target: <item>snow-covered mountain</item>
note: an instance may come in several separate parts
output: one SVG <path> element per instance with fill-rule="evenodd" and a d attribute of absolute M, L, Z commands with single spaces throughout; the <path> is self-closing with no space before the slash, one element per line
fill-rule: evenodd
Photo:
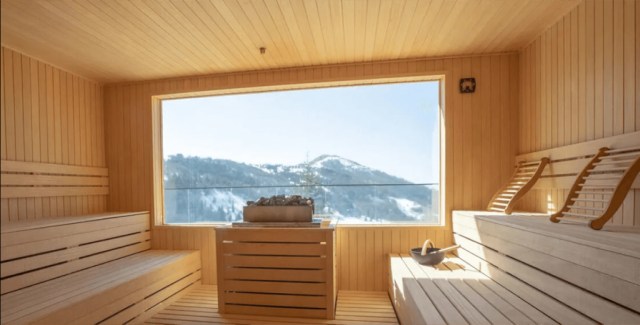
<path fill-rule="evenodd" d="M 242 208 L 247 200 L 255 200 L 262 196 L 266 197 L 277 194 L 299 194 L 313 197 L 316 203 L 315 210 L 316 214 L 329 215 L 344 221 L 396 222 L 411 221 L 433 222 L 437 221 L 437 189 L 411 183 L 403 179 L 335 155 L 323 155 L 303 164 L 295 165 L 251 165 L 228 160 L 174 155 L 165 161 L 165 198 L 166 218 L 169 223 L 188 222 L 234 221 L 242 220 Z"/>

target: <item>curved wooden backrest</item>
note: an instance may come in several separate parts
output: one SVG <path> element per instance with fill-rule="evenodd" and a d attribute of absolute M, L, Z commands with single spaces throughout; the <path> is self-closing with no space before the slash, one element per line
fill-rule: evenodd
<path fill-rule="evenodd" d="M 551 221 L 557 223 L 564 219 L 587 222 L 592 229 L 600 230 L 608 220 L 612 218 L 623 202 L 628 192 L 631 188 L 640 170 L 640 147 L 636 147 L 612 149 L 603 146 L 590 160 L 576 178 L 562 209 L 550 217 Z"/>
<path fill-rule="evenodd" d="M 548 158 L 544 157 L 537 161 L 522 161 L 518 163 L 512 176 L 509 182 L 504 186 L 493 196 L 488 205 L 487 210 L 491 211 L 502 212 L 507 214 L 511 214 L 518 200 L 524 196 L 533 186 L 542 173 L 544 169 L 549 162 Z"/>

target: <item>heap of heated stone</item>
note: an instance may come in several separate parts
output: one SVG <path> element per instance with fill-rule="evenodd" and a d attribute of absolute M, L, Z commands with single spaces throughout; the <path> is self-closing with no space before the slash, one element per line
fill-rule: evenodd
<path fill-rule="evenodd" d="M 286 195 L 275 195 L 268 198 L 262 197 L 256 201 L 247 201 L 247 206 L 305 206 L 305 205 L 313 207 L 314 203 L 313 198 L 308 198 L 298 195 L 284 196 Z"/>

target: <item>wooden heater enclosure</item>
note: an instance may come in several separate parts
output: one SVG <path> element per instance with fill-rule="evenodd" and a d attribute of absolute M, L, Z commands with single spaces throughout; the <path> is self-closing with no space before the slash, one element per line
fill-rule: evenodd
<path fill-rule="evenodd" d="M 334 228 L 277 228 L 273 229 L 220 227 L 216 229 L 217 268 L 218 288 L 218 308 L 220 313 L 228 313 L 334 319 L 336 298 L 335 271 L 335 243 Z"/>

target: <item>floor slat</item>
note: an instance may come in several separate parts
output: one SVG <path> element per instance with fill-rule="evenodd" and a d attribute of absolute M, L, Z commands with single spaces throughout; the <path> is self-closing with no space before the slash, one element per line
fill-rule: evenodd
<path fill-rule="evenodd" d="M 378 325 L 398 324 L 396 316 L 387 294 L 383 292 L 340 291 L 338 294 L 335 320 L 312 319 L 226 314 L 219 314 L 217 307 L 217 286 L 203 285 L 192 289 L 181 298 L 149 318 L 144 324 L 187 325 L 207 324 L 266 325 L 324 324 L 339 325 L 363 325 L 367 324 Z"/>

